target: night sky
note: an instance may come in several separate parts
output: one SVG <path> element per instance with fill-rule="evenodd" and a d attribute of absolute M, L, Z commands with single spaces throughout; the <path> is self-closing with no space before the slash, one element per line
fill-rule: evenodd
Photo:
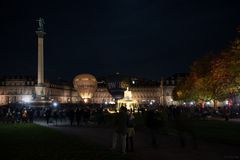
<path fill-rule="evenodd" d="M 0 75 L 20 74 L 29 75 L 37 75 L 37 38 L 35 32 L 37 26 L 36 19 L 42 16 L 45 20 L 45 30 L 47 33 L 45 41 L 45 75 L 47 79 L 54 79 L 61 77 L 67 80 L 71 80 L 76 75 L 80 73 L 91 73 L 98 76 L 108 75 L 117 72 L 128 75 L 138 76 L 153 79 L 160 79 L 161 76 L 169 76 L 176 73 L 189 71 L 189 66 L 192 62 L 210 51 L 217 52 L 227 47 L 231 41 L 237 36 L 236 29 L 240 22 L 240 0 L 105 0 L 88 0 L 64 1 L 42 0 L 40 1 L 8 0 L 5 2 L 1 0 L 0 11 L 0 52 L 1 56 L 0 61 Z"/>

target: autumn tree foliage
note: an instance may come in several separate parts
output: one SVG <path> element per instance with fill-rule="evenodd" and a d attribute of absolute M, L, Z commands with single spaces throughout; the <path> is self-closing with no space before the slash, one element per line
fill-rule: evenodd
<path fill-rule="evenodd" d="M 229 56 L 229 52 L 224 52 L 217 57 L 211 61 L 211 69 L 209 75 L 209 80 L 208 87 L 209 89 L 212 93 L 212 99 L 214 102 L 214 106 L 216 106 L 216 101 L 222 101 L 228 98 L 228 91 L 227 91 L 232 82 L 232 75 L 229 71 L 229 62 L 228 64 L 229 59 L 228 54 Z"/>
<path fill-rule="evenodd" d="M 188 76 L 177 86 L 176 87 L 173 92 L 173 99 L 176 100 L 189 101 L 193 100 L 199 103 L 204 103 L 207 101 L 211 100 L 211 97 L 212 95 L 208 87 L 209 79 L 209 75 L 211 67 L 209 62 L 212 60 L 213 56 L 211 55 L 207 55 L 197 61 L 195 61 L 191 67 L 191 71 L 189 76 Z"/>
<path fill-rule="evenodd" d="M 216 56 L 209 54 L 203 57 L 196 61 L 192 64 L 189 76 L 185 78 L 185 80 L 177 86 L 174 90 L 173 95 L 173 99 L 178 100 L 187 101 L 192 100 L 203 105 L 207 101 L 213 100 L 215 102 L 214 105 L 215 107 L 217 101 L 221 101 L 235 97 L 240 94 L 240 38 L 238 37 L 232 42 L 230 47 L 226 49 Z M 240 34 L 240 27 L 239 32 Z"/>

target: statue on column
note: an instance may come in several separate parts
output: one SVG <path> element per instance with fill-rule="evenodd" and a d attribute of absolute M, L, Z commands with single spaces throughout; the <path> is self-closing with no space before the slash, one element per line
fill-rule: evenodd
<path fill-rule="evenodd" d="M 45 25 L 44 19 L 40 17 L 37 21 L 38 23 L 38 31 L 40 31 L 44 32 L 44 23 Z"/>

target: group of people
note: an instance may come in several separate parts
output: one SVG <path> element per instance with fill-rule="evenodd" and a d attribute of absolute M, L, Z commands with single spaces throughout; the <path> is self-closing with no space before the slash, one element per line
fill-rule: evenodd
<path fill-rule="evenodd" d="M 14 107 L 0 108 L 0 121 L 8 123 L 31 123 L 35 120 L 40 121 L 46 121 L 46 123 L 55 123 L 55 124 L 65 121 L 71 126 L 75 125 L 78 126 L 87 125 L 91 123 L 98 125 L 109 123 L 105 121 L 113 120 L 113 125 L 114 131 L 112 139 L 112 150 L 115 150 L 120 143 L 121 152 L 125 154 L 125 153 L 134 151 L 134 144 L 135 128 L 137 124 L 136 117 L 137 116 L 144 121 L 145 126 L 140 126 L 145 128 L 146 127 L 151 138 L 151 144 L 154 149 L 159 148 L 159 135 L 162 133 L 167 133 L 167 123 L 171 121 L 175 130 L 177 131 L 180 143 L 183 148 L 186 144 L 186 134 L 192 138 L 194 148 L 197 148 L 197 139 L 191 123 L 194 119 L 204 119 L 210 116 L 217 117 L 221 117 L 227 120 L 232 117 L 231 115 L 237 116 L 240 111 L 239 107 L 233 108 L 229 108 L 225 107 L 221 108 L 215 108 L 205 107 L 205 108 L 189 106 L 190 107 L 182 106 L 168 106 L 170 107 L 154 105 L 150 105 L 148 106 L 140 107 L 137 111 L 129 110 L 125 107 L 120 107 L 119 111 L 114 114 L 110 114 L 104 108 L 99 106 L 94 108 L 92 108 L 85 106 L 70 106 L 52 107 L 52 106 L 40 108 L 31 108 L 26 106 L 18 107 Z M 113 118 L 106 119 L 106 115 L 107 115 Z"/>
<path fill-rule="evenodd" d="M 76 125 L 78 126 L 83 125 L 87 125 L 90 123 L 104 124 L 105 122 L 105 118 L 104 114 L 106 114 L 103 110 L 102 106 L 97 108 L 92 108 L 85 106 L 78 106 L 74 105 L 68 106 L 62 106 L 54 107 L 50 105 L 46 107 L 34 107 L 18 105 L 13 105 L 15 106 L 9 106 L 0 108 L 0 122 L 9 123 L 22 123 L 20 122 L 27 123 L 31 123 L 34 121 L 40 121 L 44 122 L 44 120 L 47 124 L 51 123 L 56 124 L 65 122 L 70 124 L 71 126 Z"/>
<path fill-rule="evenodd" d="M 80 107 L 74 108 L 72 107 L 67 110 L 67 116 L 69 117 L 70 125 L 73 126 L 75 121 L 77 126 L 84 125 L 88 125 L 90 123 L 98 123 L 96 124 L 100 125 L 105 123 L 104 113 L 105 114 L 103 111 L 103 108 L 100 107 L 96 109 L 92 109 L 88 107 Z M 58 111 L 56 109 L 54 113 L 57 114 Z"/>
<path fill-rule="evenodd" d="M 178 135 L 180 144 L 182 147 L 186 147 L 186 135 L 191 137 L 192 139 L 193 148 L 197 149 L 197 139 L 193 129 L 190 122 L 196 118 L 194 112 L 191 108 L 187 108 L 182 106 L 167 108 L 163 106 L 149 106 L 147 110 L 141 110 L 140 117 L 144 120 L 145 124 L 144 128 L 148 130 L 149 137 L 151 140 L 151 144 L 154 149 L 157 149 L 159 146 L 159 136 L 162 134 L 168 134 L 167 124 L 170 120 L 173 123 Z M 124 107 L 121 107 L 118 113 L 114 116 L 114 131 L 112 139 L 112 150 L 116 149 L 118 144 L 120 145 L 121 151 L 124 154 L 130 152 L 134 150 L 134 146 L 135 124 L 136 126 L 134 113 L 130 110 L 128 110 Z"/>
<path fill-rule="evenodd" d="M 10 123 L 28 123 L 28 122 L 32 123 L 33 121 L 34 113 L 33 109 L 28 108 L 24 107 L 22 108 L 1 108 L 0 111 L 0 120 L 1 122 Z"/>
<path fill-rule="evenodd" d="M 85 125 L 84 126 L 91 124 L 91 123 L 104 124 L 105 122 L 103 109 L 101 108 L 93 109 L 93 108 L 78 106 L 70 106 L 72 107 L 64 108 L 53 108 L 49 107 L 45 109 L 44 116 L 40 119 L 43 120 L 45 119 L 47 124 L 52 123 L 56 124 L 64 122 L 69 122 L 70 126 L 81 126 Z"/>
<path fill-rule="evenodd" d="M 129 112 L 126 107 L 120 107 L 119 113 L 115 116 L 114 123 L 114 130 L 112 144 L 112 150 L 115 150 L 117 146 L 117 141 L 119 140 L 120 145 L 121 143 L 121 150 L 124 155 L 127 152 L 132 152 L 134 151 L 134 147 L 133 138 L 135 134 L 135 128 L 134 130 L 135 122 L 135 118 L 131 109 Z"/>

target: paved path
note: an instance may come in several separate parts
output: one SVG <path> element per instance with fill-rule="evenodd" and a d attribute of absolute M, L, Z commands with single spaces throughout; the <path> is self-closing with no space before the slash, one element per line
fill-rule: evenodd
<path fill-rule="evenodd" d="M 236 118 L 232 119 L 230 117 L 229 122 L 233 122 L 240 123 L 240 118 Z M 214 120 L 225 121 L 225 119 L 223 118 L 211 118 L 208 120 Z"/>
<path fill-rule="evenodd" d="M 240 160 L 240 145 L 239 147 L 220 144 L 202 142 L 198 142 L 199 146 L 198 150 L 194 150 L 189 142 L 191 142 L 189 138 L 186 143 L 188 144 L 186 148 L 181 148 L 178 140 L 176 136 L 163 136 L 165 135 L 160 136 L 160 145 L 158 149 L 153 149 L 151 146 L 149 133 L 145 131 L 140 132 L 136 132 L 135 143 L 135 151 L 132 153 L 128 153 L 129 158 L 140 160 L 170 160 L 168 159 L 184 160 Z M 66 123 L 56 125 L 58 126 L 52 124 L 48 125 L 42 122 L 36 122 L 37 124 L 58 130 L 59 131 L 65 133 L 63 134 L 78 136 L 85 141 L 99 145 L 103 147 L 110 148 L 111 146 L 112 135 L 113 131 L 109 128 L 91 127 L 71 127 Z"/>

